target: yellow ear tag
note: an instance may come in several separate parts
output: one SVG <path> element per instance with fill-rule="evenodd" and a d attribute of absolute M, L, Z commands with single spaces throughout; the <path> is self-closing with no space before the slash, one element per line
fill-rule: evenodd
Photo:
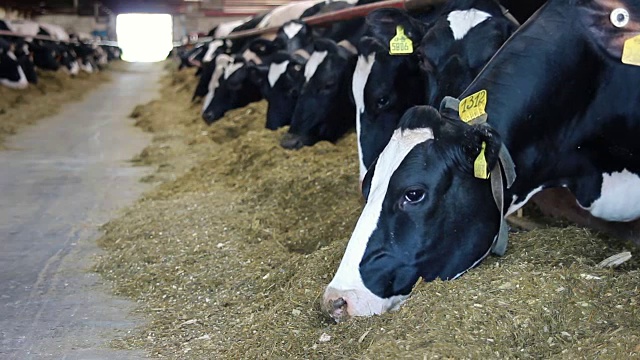
<path fill-rule="evenodd" d="M 403 26 L 398 25 L 396 28 L 396 35 L 391 39 L 390 44 L 390 49 L 389 54 L 392 55 L 413 54 L 413 45 L 411 40 L 405 35 Z"/>
<path fill-rule="evenodd" d="M 460 102 L 459 107 L 459 115 L 461 119 L 465 122 L 469 122 L 474 119 L 486 114 L 485 109 L 487 101 L 487 90 L 482 90 L 465 98 Z"/>
<path fill-rule="evenodd" d="M 640 35 L 627 39 L 624 44 L 622 56 L 622 62 L 625 64 L 640 66 Z"/>
<path fill-rule="evenodd" d="M 486 143 L 482 142 L 481 150 L 478 156 L 474 162 L 474 177 L 481 179 L 489 179 L 489 174 L 487 170 L 488 165 L 486 160 L 485 153 Z"/>

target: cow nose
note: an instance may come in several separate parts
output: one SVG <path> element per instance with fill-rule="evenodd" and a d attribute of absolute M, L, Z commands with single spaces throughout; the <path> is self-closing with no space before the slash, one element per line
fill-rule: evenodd
<path fill-rule="evenodd" d="M 202 116 L 205 122 L 210 125 L 212 123 L 215 121 L 215 115 L 213 111 L 205 111 Z"/>
<path fill-rule="evenodd" d="M 323 307 L 326 313 L 333 319 L 337 322 L 345 321 L 350 317 L 347 310 L 348 306 L 347 301 L 342 297 L 335 299 L 330 299 L 332 298 L 326 300 Z"/>
<path fill-rule="evenodd" d="M 296 135 L 292 134 L 285 134 L 285 135 L 281 141 L 281 146 L 286 149 L 295 150 L 302 148 L 304 145 L 302 138 Z"/>

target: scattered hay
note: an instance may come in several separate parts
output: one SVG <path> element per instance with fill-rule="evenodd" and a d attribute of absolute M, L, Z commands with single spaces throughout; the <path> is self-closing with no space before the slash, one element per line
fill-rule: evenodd
<path fill-rule="evenodd" d="M 265 103 L 256 103 L 232 112 L 209 128 L 199 118 L 199 107 L 190 105 L 191 73 L 183 72 L 163 79 L 162 99 L 138 108 L 137 123 L 155 132 L 154 142 L 137 160 L 159 167 L 154 180 L 162 182 L 120 218 L 105 226 L 106 236 L 99 242 L 108 251 L 96 267 L 101 274 L 114 282 L 116 291 L 137 300 L 150 321 L 146 327 L 115 345 L 123 347 L 145 347 L 155 356 L 177 358 L 314 358 L 395 358 L 631 358 L 640 352 L 640 274 L 636 257 L 616 270 L 596 268 L 597 262 L 626 248 L 625 244 L 609 241 L 589 231 L 573 227 L 553 227 L 513 235 L 506 257 L 492 258 L 457 281 L 420 284 L 411 299 L 396 313 L 334 324 L 319 312 L 319 299 L 338 264 L 362 206 L 358 187 L 355 137 L 352 133 L 336 145 L 324 143 L 297 151 L 285 151 L 277 145 L 282 132 L 263 130 Z"/>
<path fill-rule="evenodd" d="M 110 79 L 108 73 L 104 71 L 98 73 L 90 74 L 82 72 L 74 78 L 62 71 L 54 72 L 37 70 L 39 81 L 37 85 L 31 85 L 25 90 L 14 90 L 0 85 L 0 149 L 2 149 L 4 140 L 8 135 L 14 134 L 23 126 L 32 124 L 44 117 L 54 115 L 67 102 L 80 100 L 89 90 Z"/>

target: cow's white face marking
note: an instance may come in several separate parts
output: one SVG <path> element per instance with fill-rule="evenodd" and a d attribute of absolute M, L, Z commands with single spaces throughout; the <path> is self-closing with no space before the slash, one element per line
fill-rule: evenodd
<path fill-rule="evenodd" d="M 7 53 L 8 57 L 14 60 L 15 61 L 17 61 L 17 58 L 13 51 L 8 51 Z"/>
<path fill-rule="evenodd" d="M 225 54 L 220 54 L 216 59 L 216 67 L 209 83 L 208 92 L 203 102 L 202 113 L 203 113 L 209 105 L 213 99 L 216 90 L 219 86 L 219 81 L 221 77 L 224 73 L 226 66 L 233 61 L 231 57 Z"/>
<path fill-rule="evenodd" d="M 268 73 L 268 80 L 271 88 L 272 87 L 276 84 L 276 83 L 282 74 L 285 72 L 290 61 L 288 60 L 285 61 L 281 63 L 274 63 L 270 64 L 269 70 Z"/>
<path fill-rule="evenodd" d="M 375 53 L 371 53 L 366 57 L 361 54 L 358 58 L 352 81 L 352 91 L 356 107 L 356 129 L 358 141 L 359 166 L 360 172 L 360 182 L 364 179 L 367 169 L 364 164 L 362 148 L 360 139 L 361 129 L 361 116 L 365 109 L 364 96 L 364 92 L 367 81 L 375 61 Z"/>
<path fill-rule="evenodd" d="M 491 15 L 485 12 L 475 9 L 471 9 L 467 10 L 456 10 L 448 14 L 447 19 L 449 22 L 455 40 L 461 40 L 472 28 L 486 20 L 492 17 Z"/>
<path fill-rule="evenodd" d="M 214 40 L 209 44 L 208 49 L 203 58 L 204 63 L 205 62 L 209 62 L 213 60 L 215 51 L 221 46 L 223 45 L 223 41 L 221 40 Z"/>
<path fill-rule="evenodd" d="M 328 54 L 328 51 L 314 51 L 309 59 L 306 64 L 304 74 L 307 84 L 313 76 L 317 70 L 319 66 L 324 60 Z"/>
<path fill-rule="evenodd" d="M 18 64 L 18 68 L 19 78 L 17 81 L 11 81 L 7 79 L 0 79 L 0 84 L 7 87 L 14 89 L 24 89 L 28 87 L 28 82 L 25 74 L 22 68 Z M 11 56 L 12 52 L 10 51 L 6 53 L 8 54 L 7 55 Z"/>
<path fill-rule="evenodd" d="M 386 195 L 391 177 L 411 150 L 417 145 L 434 138 L 432 128 L 421 128 L 408 130 L 396 129 L 390 141 L 380 155 L 376 164 L 367 202 L 359 219 L 338 269 L 334 277 L 325 292 L 325 301 L 334 297 L 341 297 L 347 301 L 349 316 L 366 316 L 380 313 L 397 308 L 408 296 L 400 295 L 385 299 L 379 297 L 366 288 L 360 275 L 359 266 L 365 252 L 369 239 L 376 229 L 382 210 L 382 205 Z"/>
<path fill-rule="evenodd" d="M 605 173 L 602 176 L 602 181 L 600 198 L 594 201 L 589 207 L 584 209 L 588 211 L 594 216 L 605 220 L 623 222 L 631 221 L 640 218 L 640 176 L 625 169 L 621 172 Z"/>
<path fill-rule="evenodd" d="M 289 39 L 293 39 L 299 32 L 303 27 L 303 25 L 298 23 L 293 22 L 287 24 L 283 26 L 283 30 L 285 34 Z"/>
<path fill-rule="evenodd" d="M 80 69 L 79 66 L 78 62 L 74 60 L 74 61 L 71 62 L 69 72 L 72 75 L 78 75 Z"/>
<path fill-rule="evenodd" d="M 531 198 L 533 196 L 544 189 L 544 187 L 543 186 L 539 186 L 531 191 L 532 192 L 528 193 L 522 201 L 517 201 L 519 200 L 518 196 L 514 195 L 513 196 L 511 204 L 509 207 L 505 216 L 506 217 L 514 213 L 515 212 L 527 203 Z"/>

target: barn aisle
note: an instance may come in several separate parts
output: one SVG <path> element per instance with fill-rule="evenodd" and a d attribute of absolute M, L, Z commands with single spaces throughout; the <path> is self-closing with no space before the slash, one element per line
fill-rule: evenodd
<path fill-rule="evenodd" d="M 150 136 L 133 127 L 133 121 L 128 116 L 136 105 L 150 101 L 157 95 L 157 83 L 162 72 L 162 64 L 123 64 L 120 70 L 112 72 L 112 81 L 99 87 L 80 102 L 66 105 L 61 112 L 9 139 L 7 143 L 9 150 L 0 152 L 0 359 L 76 359 L 139 358 L 145 354 L 111 350 L 105 342 L 121 336 L 138 324 L 130 316 L 133 303 L 112 297 L 97 275 L 89 271 L 99 250 L 95 242 L 99 234 L 99 226 L 115 216 L 121 208 L 133 202 L 147 187 L 138 181 L 150 169 L 132 166 L 127 162 L 150 142 Z"/>

